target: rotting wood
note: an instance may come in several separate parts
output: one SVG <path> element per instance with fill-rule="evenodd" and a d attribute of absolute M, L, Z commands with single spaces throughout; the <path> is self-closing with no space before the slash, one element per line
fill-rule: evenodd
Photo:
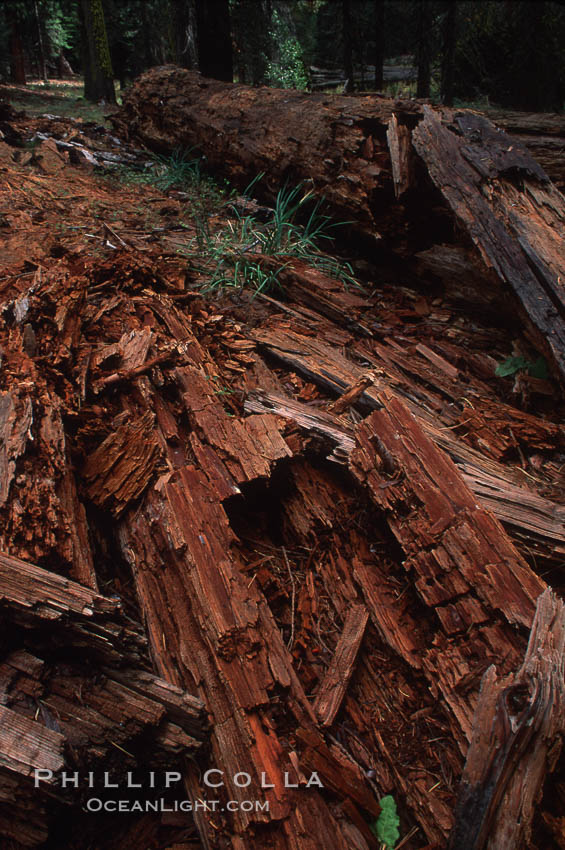
<path fill-rule="evenodd" d="M 460 786 L 455 823 L 448 846 L 452 850 L 482 850 L 486 848 L 508 850 L 529 845 L 534 812 L 538 804 L 545 776 L 553 770 L 560 754 L 564 729 L 563 712 L 565 701 L 565 606 L 548 588 L 539 598 L 524 662 L 516 673 L 500 678 L 493 665 L 485 674 L 475 715 L 472 739 Z"/>
<path fill-rule="evenodd" d="M 222 507 L 210 502 L 207 478 L 199 470 L 185 466 L 148 495 L 146 510 L 130 517 L 119 533 L 131 562 L 142 607 L 146 615 L 153 653 L 162 676 L 179 684 L 196 685 L 213 719 L 211 738 L 213 761 L 225 771 L 225 789 L 232 799 L 247 799 L 248 791 L 233 784 L 233 777 L 243 771 L 254 777 L 257 798 L 269 803 L 269 812 L 235 812 L 232 820 L 233 842 L 243 841 L 246 847 L 263 846 L 264 836 L 256 843 L 253 826 L 263 824 L 262 831 L 283 818 L 287 834 L 272 835 L 277 847 L 287 847 L 302 823 L 306 831 L 302 846 L 316 848 L 321 834 L 326 847 L 346 848 L 344 840 L 328 809 L 315 790 L 305 798 L 291 790 L 284 790 L 283 771 L 295 776 L 289 756 L 278 737 L 269 710 L 269 692 L 278 687 L 288 690 L 287 707 L 304 723 L 314 719 L 267 606 L 240 573 L 230 553 L 234 539 Z M 174 548 L 165 542 L 151 539 L 151 515 L 158 510 L 162 529 L 167 529 Z M 260 790 L 262 773 L 268 776 L 274 787 Z"/>
<path fill-rule="evenodd" d="M 101 507 L 108 507 L 117 517 L 132 500 L 140 496 L 147 486 L 160 459 L 160 451 L 153 434 L 153 415 L 149 411 L 137 421 L 130 424 L 127 419 L 116 428 L 89 457 L 83 470 L 83 474 L 91 500 Z"/>
<path fill-rule="evenodd" d="M 565 275 L 561 236 L 565 214 L 565 200 L 530 154 L 482 115 L 471 111 L 433 108 L 426 104 L 389 101 L 375 96 L 347 97 L 252 88 L 203 79 L 193 72 L 167 67 L 147 71 L 129 92 L 119 113 L 111 119 L 129 138 L 138 138 L 154 149 L 171 152 L 177 146 L 204 151 L 210 165 L 243 186 L 263 170 L 271 181 L 261 189 L 272 201 L 283 182 L 307 180 L 315 196 L 324 197 L 328 210 L 338 220 L 352 221 L 355 229 L 405 256 L 430 247 L 438 233 L 445 233 L 448 220 L 455 218 L 461 235 L 452 242 L 465 242 L 485 270 L 491 270 L 516 301 L 515 306 L 539 350 L 545 354 L 564 385 L 565 376 L 565 299 L 562 281 Z M 407 210 L 395 194 L 407 195 L 408 186 L 414 189 Z M 443 199 L 443 207 L 430 203 L 434 185 Z M 418 154 L 420 168 L 412 169 L 411 160 Z M 420 173 L 417 183 L 411 174 L 416 169 Z M 520 187 L 512 177 L 520 176 Z"/>
<path fill-rule="evenodd" d="M 565 187 L 565 167 L 563 153 L 565 146 L 565 122 L 562 114 L 550 113 L 528 113 L 489 109 L 484 112 L 489 119 L 512 137 L 517 139 L 541 165 L 551 179 L 562 192 Z"/>
<path fill-rule="evenodd" d="M 322 726 L 330 726 L 333 722 L 346 692 L 353 670 L 356 658 L 365 630 L 369 615 L 368 610 L 362 606 L 353 606 L 348 612 L 339 641 L 336 647 L 335 654 L 317 693 L 314 707 Z"/>
<path fill-rule="evenodd" d="M 410 189 L 414 182 L 413 169 L 413 158 L 410 129 L 405 125 L 398 122 L 397 115 L 393 112 L 389 121 L 387 131 L 387 140 L 390 153 L 395 196 L 398 199 Z"/>
<path fill-rule="evenodd" d="M 467 485 L 510 530 L 521 535 L 528 546 L 534 545 L 536 553 L 552 557 L 564 552 L 565 508 L 544 498 L 528 487 L 526 476 L 518 476 L 509 472 L 506 468 L 458 439 L 452 431 L 435 424 L 421 404 L 413 401 L 414 396 L 399 384 L 397 393 L 404 395 L 404 401 L 428 436 L 439 446 L 447 452 L 459 469 Z M 289 368 L 295 369 L 328 391 L 339 394 L 363 375 L 364 371 L 324 342 L 286 329 L 254 331 L 254 336 L 260 346 Z M 315 413 L 316 421 L 312 421 L 312 412 L 305 406 L 266 394 L 254 395 L 249 400 L 250 409 L 269 409 L 308 427 L 313 427 L 339 444 L 341 451 L 349 452 L 347 428 L 335 418 L 322 417 L 320 411 Z M 380 408 L 378 390 L 389 382 L 394 386 L 388 364 L 374 360 L 379 369 L 384 366 L 384 374 L 376 381 L 376 385 L 368 387 L 358 401 L 360 408 L 366 411 Z M 540 427 L 548 429 L 561 441 L 559 428 L 551 423 L 541 423 Z M 266 407 L 254 406 L 264 402 Z"/>
<path fill-rule="evenodd" d="M 489 122 L 479 116 L 461 114 L 454 117 L 457 131 L 467 143 L 462 147 L 455 133 L 443 124 L 430 108 L 424 106 L 424 117 L 412 134 L 415 149 L 427 166 L 432 179 L 449 204 L 457 220 L 469 235 L 488 267 L 493 268 L 514 294 L 521 306 L 521 317 L 531 329 L 537 346 L 553 361 L 561 380 L 565 380 L 565 301 L 562 230 L 565 219 L 565 199 L 549 184 L 543 170 L 517 147 L 488 146 L 497 133 Z M 518 174 L 524 179 L 524 189 L 518 190 L 506 175 Z M 474 144 L 477 137 L 485 146 L 484 151 Z M 497 182 L 487 188 L 486 181 L 497 178 Z M 551 217 L 552 227 L 547 226 L 547 217 Z M 506 138 L 499 130 L 497 136 Z"/>
<path fill-rule="evenodd" d="M 3 632 L 3 653 L 0 664 L 2 732 L 0 744 L 0 828 L 4 835 L 13 835 L 7 823 L 9 810 L 18 830 L 13 836 L 28 846 L 35 846 L 48 837 L 47 800 L 65 805 L 88 796 L 87 786 L 73 793 L 59 780 L 62 772 L 75 774 L 77 764 L 99 778 L 111 763 L 116 774 L 132 769 L 171 768 L 187 753 L 196 754 L 206 734 L 204 705 L 196 698 L 156 677 L 148 671 L 147 647 L 140 628 L 125 622 L 120 601 L 110 599 L 60 576 L 0 553 L 0 622 Z M 36 638 L 38 648 L 34 654 L 20 647 L 24 634 L 27 642 Z M 32 792 L 37 801 L 29 818 L 27 800 Z M 42 781 L 37 786 L 34 771 L 41 771 Z M 64 648 L 62 663 L 58 659 L 61 644 Z M 89 796 L 101 793 L 98 787 Z M 28 819 L 29 827 L 21 826 Z"/>
<path fill-rule="evenodd" d="M 350 466 L 355 476 L 367 486 L 375 503 L 386 513 L 390 528 L 406 554 L 405 569 L 413 572 L 419 592 L 429 602 L 447 607 L 435 608 L 448 630 L 455 632 L 485 620 L 483 603 L 501 612 L 510 623 L 531 627 L 537 598 L 544 591 L 544 584 L 530 569 L 518 554 L 497 520 L 478 505 L 451 460 L 435 446 L 400 400 L 386 391 L 379 394 L 380 409 L 373 412 L 356 430 L 357 445 L 350 457 Z M 464 598 L 472 586 L 482 602 L 476 603 Z M 448 588 L 448 577 L 462 577 L 457 587 Z"/>
<path fill-rule="evenodd" d="M 316 717 L 293 668 L 291 658 L 265 601 L 241 571 L 234 551 L 235 538 L 220 500 L 240 492 L 238 484 L 268 475 L 272 460 L 290 455 L 271 415 L 251 417 L 257 426 L 251 431 L 226 415 L 201 367 L 212 366 L 182 314 L 161 304 L 156 307 L 175 335 L 182 339 L 185 364 L 172 370 L 177 390 L 194 426 L 191 442 L 201 467 L 188 464 L 175 453 L 158 423 L 174 424 L 159 411 L 154 427 L 157 441 L 166 449 L 171 471 L 161 475 L 146 493 L 141 507 L 121 514 L 118 530 L 121 548 L 131 566 L 158 674 L 178 687 L 198 691 L 210 712 L 212 759 L 225 772 L 225 790 L 232 799 L 248 799 L 249 792 L 232 781 L 242 770 L 254 778 L 257 797 L 269 803 L 269 811 L 235 811 L 231 824 L 234 847 L 244 840 L 246 847 L 263 846 L 264 832 L 283 817 L 288 833 L 277 836 L 278 847 L 289 847 L 302 822 L 307 825 L 304 847 L 317 847 L 321 833 L 326 847 L 345 848 L 345 839 L 325 802 L 313 788 L 306 798 L 284 785 L 284 773 L 296 776 L 288 748 L 279 737 L 269 707 L 271 691 L 281 688 L 287 692 L 286 705 L 301 727 L 316 726 Z M 142 376 L 136 380 L 142 396 L 148 389 Z M 197 788 L 187 766 L 185 777 L 190 788 Z M 275 787 L 260 788 L 263 773 Z M 159 516 L 160 534 L 154 535 L 154 516 Z M 258 824 L 262 824 L 262 839 L 253 837 Z M 345 783 L 341 784 L 344 797 L 351 796 Z M 211 828 L 203 824 L 204 835 Z M 338 767 L 327 766 L 339 774 Z"/>
<path fill-rule="evenodd" d="M 288 268 L 289 302 L 249 297 L 245 291 L 211 301 L 190 290 L 184 263 L 172 254 L 187 245 L 187 235 L 166 225 L 137 237 L 148 250 L 146 259 L 98 244 L 102 256 L 88 257 L 78 205 L 61 260 L 30 246 L 24 256 L 45 265 L 35 273 L 14 264 L 3 281 L 2 390 L 12 395 L 16 420 L 31 404 L 31 434 L 16 454 L 2 515 L 9 556 L 35 553 L 60 590 L 68 576 L 97 580 L 112 605 L 122 598 L 122 611 L 87 617 L 2 602 L 2 687 L 33 722 L 82 738 L 81 763 L 116 760 L 127 769 L 127 749 L 144 767 L 159 761 L 183 772 L 189 799 L 205 797 L 200 779 L 210 767 L 276 776 L 277 788 L 260 792 L 275 799 L 274 814 L 195 812 L 199 841 L 207 849 L 255 847 L 376 847 L 368 825 L 377 815 L 380 795 L 392 792 L 426 841 L 443 847 L 453 823 L 455 781 L 462 771 L 483 671 L 496 661 L 502 676 L 520 667 L 528 630 L 508 622 L 514 612 L 464 583 L 456 562 L 438 587 L 414 583 L 414 559 L 404 555 L 410 531 L 397 528 L 403 510 L 414 520 L 414 531 L 444 547 L 461 526 L 427 528 L 425 518 L 441 502 L 443 480 L 427 481 L 426 470 L 445 450 L 505 514 L 513 535 L 545 577 L 558 576 L 560 516 L 558 484 L 562 439 L 556 399 L 542 398 L 536 414 L 512 407 L 512 382 L 493 378 L 494 367 L 508 349 L 507 333 L 445 297 L 425 280 L 415 289 L 403 285 L 404 265 L 389 286 L 378 268 L 370 298 L 300 264 Z M 402 409 L 401 433 L 413 435 L 425 464 L 414 475 L 418 494 L 383 470 L 373 444 L 366 451 L 379 492 L 354 482 L 346 467 L 355 441 L 355 426 L 372 408 L 385 417 L 384 394 L 417 415 L 417 426 Z M 0 807 L 0 834 L 37 846 L 46 840 L 46 824 L 60 822 L 58 801 L 15 784 L 0 770 L 0 797 L 18 803 Z M 348 686 L 331 725 L 321 728 L 313 706 L 333 663 L 349 612 L 358 605 L 369 615 Z M 109 839 L 89 834 L 89 817 L 62 801 L 76 846 L 87 841 L 109 849 L 171 842 L 151 815 L 116 824 Z M 368 371 L 376 371 L 375 384 L 339 417 L 327 412 L 328 403 Z M 392 466 L 414 462 L 383 429 Z M 202 739 L 199 696 L 211 721 L 210 749 L 196 746 Z M 536 822 L 546 822 L 559 779 L 548 775 L 549 789 Z M 64 215 L 63 205 L 47 185 L 43 213 Z M 198 844 L 191 816 L 177 830 L 176 841 Z M 98 478 L 85 479 L 85 463 L 107 441 L 108 452 L 98 454 Z M 8 174 L 11 194 L 35 213 L 28 194 L 18 193 L 19 177 Z M 306 788 L 308 773 L 317 765 L 326 789 Z M 66 543 L 83 510 L 81 545 Z M 106 754 L 94 755 L 86 724 L 94 718 L 96 742 Z M 124 455 L 112 465 L 112 441 L 125 437 Z M 135 357 L 126 373 L 121 367 L 129 338 Z M 480 281 L 481 261 L 473 285 L 491 289 L 492 274 Z M 129 239 L 135 227 L 119 221 L 115 230 Z M 467 521 L 482 527 L 484 502 Z M 43 193 L 45 175 L 24 184 Z M 92 574 L 78 565 L 91 549 Z M 80 191 L 95 191 L 78 169 Z M 297 789 L 279 787 L 286 770 Z M 138 621 L 146 624 L 151 652 L 147 650 Z M 153 448 L 149 463 L 141 445 L 145 439 Z M 77 720 L 69 717 L 83 688 Z M 151 188 L 148 203 L 164 203 Z M 127 380 L 103 381 L 121 371 Z M 476 579 L 465 561 L 468 584 Z M 425 434 L 441 449 L 430 450 Z"/>
<path fill-rule="evenodd" d="M 101 646 L 113 651 L 117 651 L 120 642 L 125 640 L 127 633 L 111 621 L 119 611 L 119 601 L 109 599 L 90 589 L 56 574 L 0 552 L 0 597 L 2 606 L 13 607 L 24 619 L 35 618 L 52 624 L 58 621 L 64 621 L 73 614 L 72 628 L 77 629 L 79 634 L 84 630 L 89 631 L 89 622 L 95 624 L 91 639 L 95 643 L 99 640 Z"/>
<path fill-rule="evenodd" d="M 270 412 L 295 422 L 309 433 L 318 434 L 329 439 L 341 452 L 338 456 L 335 449 L 327 457 L 345 462 L 354 445 L 353 430 L 328 411 L 314 409 L 303 403 L 297 402 L 293 399 L 277 394 L 256 390 L 249 393 L 245 401 L 245 411 L 263 413 Z"/>
<path fill-rule="evenodd" d="M 374 382 L 374 376 L 368 374 L 363 376 L 346 390 L 340 397 L 328 406 L 328 412 L 338 415 L 344 412 L 349 407 L 355 404 L 367 388 L 371 386 Z"/>

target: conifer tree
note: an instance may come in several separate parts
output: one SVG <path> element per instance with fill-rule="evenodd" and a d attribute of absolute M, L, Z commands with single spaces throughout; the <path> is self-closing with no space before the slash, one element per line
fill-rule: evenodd
<path fill-rule="evenodd" d="M 85 98 L 96 102 L 103 99 L 109 103 L 115 103 L 116 99 L 114 86 L 112 65 L 106 29 L 102 0 L 81 0 L 81 6 L 83 21 L 84 43 L 83 47 L 84 53 Z"/>

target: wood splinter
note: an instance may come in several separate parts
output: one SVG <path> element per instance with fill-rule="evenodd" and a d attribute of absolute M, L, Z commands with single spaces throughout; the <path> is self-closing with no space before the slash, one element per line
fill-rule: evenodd
<path fill-rule="evenodd" d="M 328 405 L 327 410 L 335 414 L 342 414 L 358 400 L 368 387 L 373 386 L 376 376 L 372 373 L 366 373 L 359 378 L 356 382 L 349 386 L 341 396 L 333 402 Z"/>
<path fill-rule="evenodd" d="M 338 712 L 344 697 L 353 672 L 357 656 L 365 631 L 369 617 L 369 610 L 363 605 L 353 605 L 346 616 L 343 630 L 336 647 L 335 652 L 324 679 L 321 684 L 315 702 L 314 708 L 322 726 L 331 726 Z"/>

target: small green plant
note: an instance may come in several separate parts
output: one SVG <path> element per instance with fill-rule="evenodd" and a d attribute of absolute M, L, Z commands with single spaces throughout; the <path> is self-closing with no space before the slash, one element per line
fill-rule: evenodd
<path fill-rule="evenodd" d="M 378 818 L 370 827 L 371 830 L 385 849 L 386 850 L 393 850 L 400 836 L 399 829 L 400 822 L 395 801 L 391 795 L 385 795 L 379 802 L 381 808 L 381 812 Z"/>
<path fill-rule="evenodd" d="M 297 220 L 306 208 L 313 195 L 312 190 L 304 193 L 302 183 L 293 188 L 284 187 L 278 192 L 272 217 L 267 223 L 258 222 L 253 216 L 237 216 L 235 221 L 229 221 L 227 227 L 215 233 L 210 232 L 207 220 L 200 223 L 196 240 L 199 255 L 205 260 L 199 269 L 209 275 L 209 282 L 202 288 L 206 291 L 228 288 L 250 288 L 257 292 L 269 291 L 280 285 L 279 278 L 280 272 L 292 258 L 302 259 L 327 274 L 346 283 L 357 285 L 350 264 L 341 263 L 323 252 L 320 247 L 320 242 L 332 239 L 328 231 L 339 225 L 320 212 L 322 202 L 318 200 L 304 217 L 302 225 Z M 273 266 L 272 259 L 279 261 Z"/>
<path fill-rule="evenodd" d="M 266 78 L 269 85 L 284 88 L 306 89 L 308 85 L 308 75 L 304 61 L 303 50 L 299 40 L 289 26 L 286 16 L 281 16 L 278 11 L 273 10 L 272 17 L 272 23 L 273 29 L 271 33 L 272 41 L 275 46 L 275 54 L 274 61 L 267 61 Z"/>
<path fill-rule="evenodd" d="M 521 371 L 526 371 L 530 376 L 544 379 L 548 379 L 548 369 L 546 359 L 542 356 L 538 357 L 535 361 L 531 361 L 522 356 L 512 356 L 497 366 L 495 372 L 496 376 L 501 377 L 512 376 Z"/>

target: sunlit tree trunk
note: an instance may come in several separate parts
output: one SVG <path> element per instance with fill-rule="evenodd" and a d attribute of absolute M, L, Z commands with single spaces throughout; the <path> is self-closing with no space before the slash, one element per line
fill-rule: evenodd
<path fill-rule="evenodd" d="M 113 78 L 113 72 L 102 4 L 102 0 L 81 0 L 81 6 L 84 28 L 85 48 L 84 52 L 85 66 L 84 70 L 85 80 L 85 98 L 95 102 L 103 99 L 110 103 L 115 103 L 116 99 Z"/>

